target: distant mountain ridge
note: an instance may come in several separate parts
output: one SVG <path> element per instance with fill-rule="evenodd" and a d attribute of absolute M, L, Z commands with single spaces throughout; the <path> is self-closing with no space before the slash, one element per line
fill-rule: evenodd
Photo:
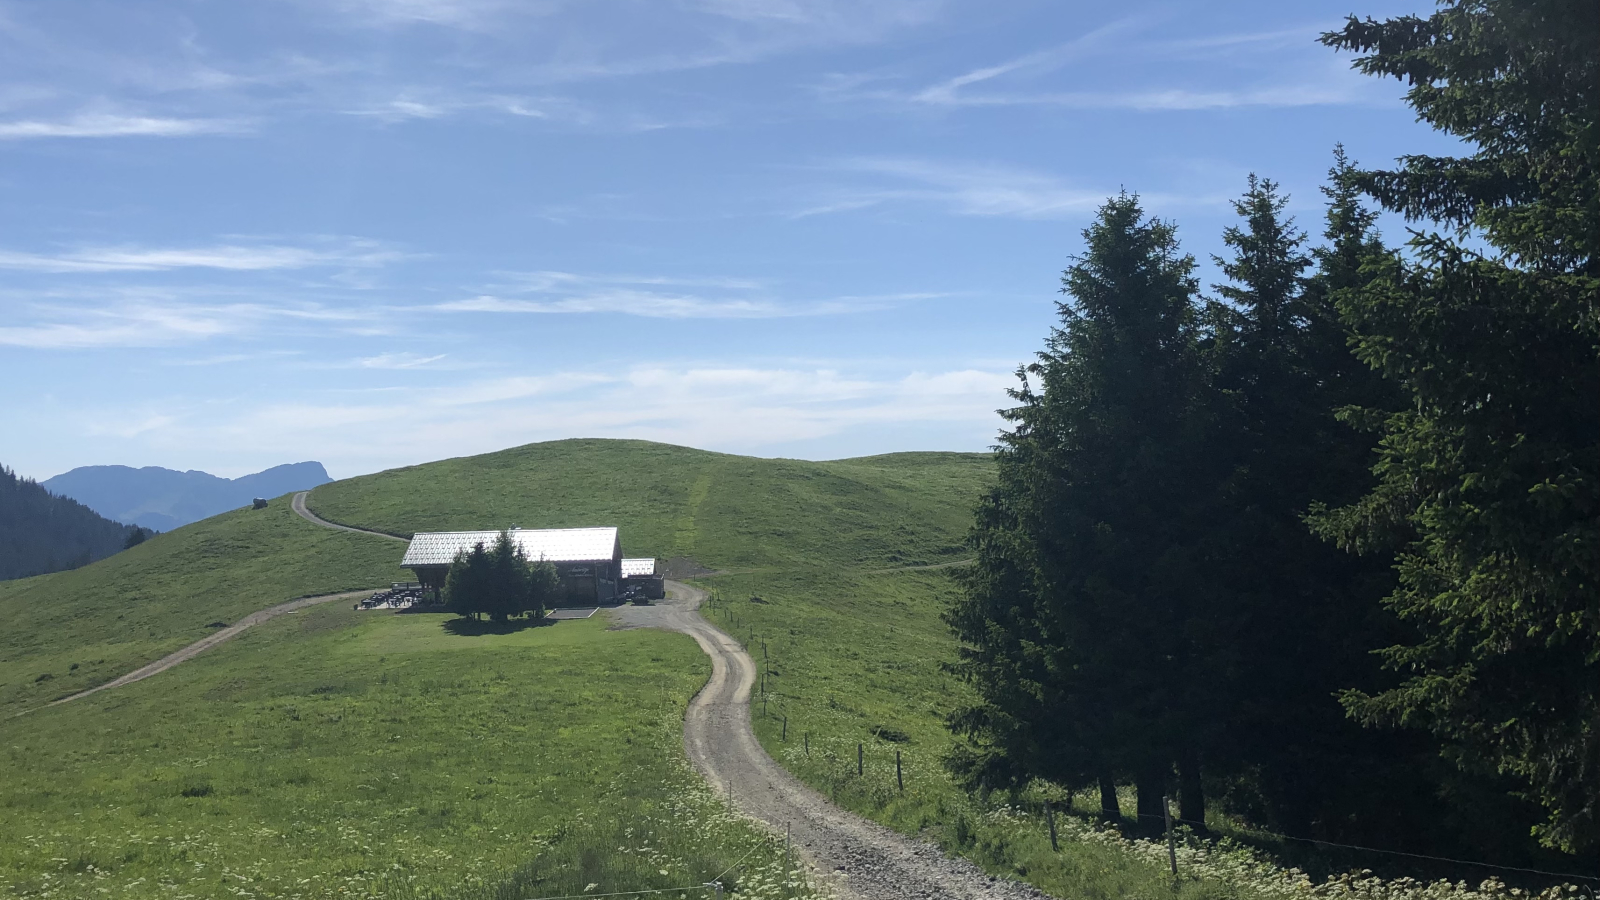
<path fill-rule="evenodd" d="M 5 466 L 0 466 L 0 580 L 29 577 L 78 567 L 109 556 L 124 549 L 134 528 L 106 518 L 73 499 L 53 495 L 32 479 L 20 478 Z"/>
<path fill-rule="evenodd" d="M 179 471 L 153 466 L 138 468 L 116 465 L 78 467 L 40 483 L 50 492 L 76 500 L 104 516 L 121 522 L 166 531 L 245 505 L 255 497 L 273 498 L 291 491 L 309 489 L 332 481 L 321 462 L 308 461 L 276 466 L 257 473 L 233 479 L 222 478 L 199 470 Z"/>

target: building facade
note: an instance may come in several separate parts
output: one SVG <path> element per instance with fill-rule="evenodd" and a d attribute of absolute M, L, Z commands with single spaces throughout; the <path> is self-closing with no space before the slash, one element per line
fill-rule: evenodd
<path fill-rule="evenodd" d="M 510 529 L 510 536 L 531 561 L 547 561 L 554 565 L 561 580 L 563 596 L 557 601 L 565 605 L 591 605 L 615 602 L 622 589 L 622 554 L 617 527 L 563 529 Z M 420 532 L 413 536 L 400 565 L 415 572 L 417 581 L 439 599 L 450 565 L 459 553 L 470 552 L 478 543 L 490 548 L 498 538 L 499 531 Z"/>

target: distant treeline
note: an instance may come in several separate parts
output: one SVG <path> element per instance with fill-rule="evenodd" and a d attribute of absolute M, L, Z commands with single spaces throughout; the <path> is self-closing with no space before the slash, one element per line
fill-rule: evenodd
<path fill-rule="evenodd" d="M 9 580 L 76 568 L 109 556 L 148 537 L 150 530 L 122 524 L 103 517 L 77 501 L 52 494 L 32 479 L 20 478 L 9 468 L 0 465 L 0 580 Z"/>
<path fill-rule="evenodd" d="M 973 789 L 1015 788 L 1037 779 L 1099 793 L 1105 817 L 1160 828 L 1165 794 L 1176 794 L 1182 820 L 1203 823 L 1208 802 L 1288 836 L 1516 864 L 1548 854 L 1578 854 L 1555 862 L 1592 870 L 1600 835 L 1600 149 L 1600 19 L 1591 0 L 1460 0 L 1425 18 L 1351 21 L 1323 43 L 1358 55 L 1361 71 L 1403 79 L 1418 117 L 1466 143 L 1470 156 L 1402 158 L 1396 170 L 1364 170 L 1336 154 L 1320 243 L 1309 245 L 1274 183 L 1251 177 L 1217 263 L 1225 281 L 1205 295 L 1170 223 L 1148 216 L 1134 195 L 1111 198 L 1084 234 L 1086 247 L 1065 273 L 1059 323 L 1015 390 L 998 451 L 998 482 L 981 504 L 972 538 L 978 557 L 948 618 L 963 646 L 956 668 L 981 697 L 950 720 L 962 741 L 949 764 Z M 1419 224 L 1404 249 L 1384 243 L 1368 201 Z M 1115 787 L 1137 785 L 1136 810 L 1119 809 Z"/>

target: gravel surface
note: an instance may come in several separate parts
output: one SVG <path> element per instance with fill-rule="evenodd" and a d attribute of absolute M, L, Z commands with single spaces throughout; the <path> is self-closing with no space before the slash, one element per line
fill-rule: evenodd
<path fill-rule="evenodd" d="M 301 598 L 250 614 L 235 624 L 225 627 L 173 653 L 113 680 L 83 691 L 51 702 L 47 706 L 60 705 L 105 690 L 130 684 L 163 672 L 219 644 L 231 639 L 251 627 L 279 616 L 311 606 L 338 600 L 366 597 L 375 592 L 371 589 L 358 591 L 338 593 Z"/>
<path fill-rule="evenodd" d="M 942 900 L 960 898 L 995 900 L 1043 900 L 1049 896 L 1027 884 L 987 875 L 968 861 L 950 858 L 936 848 L 846 812 L 794 778 L 763 751 L 750 726 L 749 699 L 758 668 L 738 642 L 703 619 L 697 611 L 706 593 L 690 585 L 667 581 L 669 599 L 647 607 L 622 607 L 609 611 L 618 627 L 652 627 L 685 633 L 693 637 L 712 660 L 714 673 L 686 711 L 684 740 L 689 759 L 718 792 L 731 792 L 735 807 L 781 834 L 787 830 L 802 855 L 842 897 L 866 900 Z"/>
<path fill-rule="evenodd" d="M 366 534 L 397 541 L 409 542 L 407 538 L 385 533 L 352 527 L 331 522 L 320 518 L 310 511 L 305 503 L 310 491 L 299 491 L 292 499 L 292 510 L 306 520 L 320 526 L 332 529 L 355 533 Z"/>

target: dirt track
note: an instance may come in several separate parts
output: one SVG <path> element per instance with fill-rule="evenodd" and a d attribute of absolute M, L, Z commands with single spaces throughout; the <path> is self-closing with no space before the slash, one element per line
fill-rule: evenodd
<path fill-rule="evenodd" d="M 192 658 L 207 650 L 236 636 L 248 628 L 282 615 L 310 606 L 337 600 L 368 596 L 375 591 L 370 589 L 307 597 L 294 600 L 250 614 L 243 619 L 156 661 L 103 684 L 51 702 L 47 706 L 60 705 L 105 690 L 122 686 L 151 677 Z M 367 534 L 392 540 L 405 541 L 397 536 L 336 524 L 319 518 L 305 506 L 308 490 L 295 493 L 291 504 L 293 511 L 308 521 L 323 527 L 355 533 Z"/>
<path fill-rule="evenodd" d="M 669 581 L 669 600 L 650 607 L 620 607 L 610 612 L 619 627 L 653 627 L 685 633 L 693 637 L 712 660 L 713 672 L 705 687 L 691 702 L 685 716 L 684 743 L 691 762 L 718 791 L 731 791 L 736 807 L 782 834 L 787 827 L 795 844 L 843 897 L 869 900 L 1044 900 L 1048 896 L 1027 884 L 989 877 L 969 862 L 949 858 L 935 848 L 841 810 L 776 764 L 759 744 L 750 726 L 749 698 L 758 670 L 753 660 L 735 640 L 710 624 L 696 611 L 706 594 L 696 587 Z"/>
<path fill-rule="evenodd" d="M 308 509 L 306 502 L 309 491 L 301 491 L 296 493 L 292 499 L 291 505 L 294 512 L 311 523 L 327 528 L 349 532 L 370 535 L 391 540 L 406 542 L 407 538 L 380 532 L 343 525 L 322 519 Z"/>
<path fill-rule="evenodd" d="M 250 614 L 235 624 L 219 629 L 206 637 L 145 666 L 110 681 L 86 690 L 51 702 L 47 706 L 60 705 L 105 690 L 136 682 L 160 673 L 236 636 L 251 627 L 279 616 L 311 606 L 338 600 L 369 596 L 375 591 L 369 590 L 338 593 L 301 598 Z"/>

